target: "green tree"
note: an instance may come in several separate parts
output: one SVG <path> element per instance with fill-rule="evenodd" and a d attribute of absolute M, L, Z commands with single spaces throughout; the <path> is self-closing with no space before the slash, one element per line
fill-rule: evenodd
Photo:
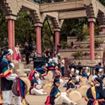
<path fill-rule="evenodd" d="M 27 11 L 21 11 L 18 16 L 16 22 L 16 42 L 19 43 L 24 43 L 25 41 L 29 41 L 30 36 L 34 37 L 33 40 L 35 37 L 34 38 L 35 35 L 34 28 L 33 24 L 31 20 L 32 20 L 28 14 L 27 15 Z"/>
<path fill-rule="evenodd" d="M 87 31 L 86 29 L 84 33 L 84 25 L 87 24 L 86 18 L 82 18 L 78 19 L 71 19 L 65 20 L 63 25 L 62 28 L 62 33 L 66 35 L 62 35 L 62 40 L 66 39 L 65 38 L 65 37 L 70 36 L 74 36 L 78 38 L 80 40 L 84 39 L 83 38 L 83 33 L 85 35 L 86 34 L 87 36 Z"/>
<path fill-rule="evenodd" d="M 42 41 L 43 45 L 42 43 L 43 49 L 44 50 L 48 48 L 51 48 L 53 51 L 54 47 L 54 43 L 53 34 L 51 28 L 47 19 L 46 19 L 43 25 L 42 34 Z"/>
<path fill-rule="evenodd" d="M 2 10 L 0 10 L 0 46 L 1 48 L 5 46 L 8 46 L 8 43 L 7 40 L 8 42 L 7 37 L 8 39 L 7 32 L 7 23 L 4 15 Z"/>

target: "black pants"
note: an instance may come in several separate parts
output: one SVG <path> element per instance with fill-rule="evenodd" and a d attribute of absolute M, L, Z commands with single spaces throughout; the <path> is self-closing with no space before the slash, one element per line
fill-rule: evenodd
<path fill-rule="evenodd" d="M 55 97 L 50 97 L 50 101 L 51 105 L 55 105 L 55 101 L 54 103 L 55 100 Z"/>

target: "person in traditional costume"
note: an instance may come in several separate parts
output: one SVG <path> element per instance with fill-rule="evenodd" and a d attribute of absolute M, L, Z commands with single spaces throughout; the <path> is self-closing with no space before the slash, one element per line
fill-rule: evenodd
<path fill-rule="evenodd" d="M 101 62 L 100 62 L 96 65 L 95 65 L 94 69 L 95 67 L 95 74 L 97 75 L 99 71 L 100 68 L 101 70 L 102 66 Z"/>
<path fill-rule="evenodd" d="M 66 89 L 67 93 L 69 92 L 76 87 L 74 81 L 73 83 L 72 78 L 69 78 L 68 82 L 65 84 Z"/>
<path fill-rule="evenodd" d="M 79 86 L 80 84 L 81 79 L 80 81 L 80 79 L 79 70 L 76 70 L 75 75 L 75 85 Z"/>
<path fill-rule="evenodd" d="M 31 85 L 30 94 L 37 95 L 46 95 L 47 94 L 43 89 L 43 85 L 42 81 L 39 76 L 39 73 L 38 72 L 34 72 L 34 75 L 32 76 Z"/>
<path fill-rule="evenodd" d="M 15 71 L 11 71 L 13 72 L 7 76 L 6 79 L 8 80 L 12 80 L 13 81 L 19 76 L 15 73 L 14 72 Z M 15 69 L 13 68 L 15 67 L 13 63 L 10 63 L 8 68 L 11 70 Z"/>
<path fill-rule="evenodd" d="M 12 102 L 11 100 L 12 105 L 21 105 L 22 104 L 22 100 L 21 96 L 16 96 L 13 92 L 13 90 L 12 91 Z M 15 72 L 14 74 L 14 70 L 13 73 L 12 73 L 5 78 L 8 80 L 12 80 L 14 83 L 18 77 L 19 78 L 17 74 Z M 9 68 L 13 70 L 15 66 L 13 65 L 15 64 L 11 63 L 9 64 Z M 12 84 L 12 90 L 13 88 L 13 86 Z"/>
<path fill-rule="evenodd" d="M 83 77 L 88 79 L 90 74 L 88 73 L 87 68 L 83 68 L 81 75 Z"/>
<path fill-rule="evenodd" d="M 70 70 L 70 76 L 72 79 L 75 75 L 75 70 L 76 69 L 72 68 Z"/>
<path fill-rule="evenodd" d="M 103 72 L 104 70 L 101 68 L 100 68 L 98 73 L 97 76 L 101 79 L 103 79 L 105 76 Z"/>
<path fill-rule="evenodd" d="M 79 63 L 77 64 L 76 69 L 80 70 L 79 71 L 80 74 L 83 68 L 81 62 L 77 62 Z"/>
<path fill-rule="evenodd" d="M 60 77 L 62 77 L 60 69 L 59 70 L 58 66 L 55 67 L 54 76 L 54 82 L 57 78 L 58 81 L 59 78 L 60 83 L 63 84 L 64 82 L 62 78 Z"/>
<path fill-rule="evenodd" d="M 55 68 L 54 74 L 54 78 L 60 78 L 61 77 L 61 73 L 59 67 L 57 65 Z"/>
<path fill-rule="evenodd" d="M 13 53 L 14 52 L 10 49 L 6 50 L 5 50 L 3 54 L 1 59 L 0 60 L 0 71 L 1 83 L 1 87 L 3 98 L 3 105 L 10 105 L 11 103 L 12 97 L 12 93 L 11 89 L 12 89 L 13 80 L 11 79 L 13 79 L 17 76 L 13 76 L 13 78 L 10 76 L 12 73 L 13 72 L 11 68 L 10 67 L 12 57 Z"/>
<path fill-rule="evenodd" d="M 62 93 L 59 89 L 60 83 L 59 79 L 56 79 L 54 82 L 53 86 L 50 93 L 50 105 L 54 105 L 61 104 L 65 103 L 65 104 L 69 105 L 73 104 L 71 105 L 76 105 L 76 103 L 70 100 L 67 96 L 66 92 L 64 92 Z M 46 103 L 45 105 L 47 105 Z"/>
<path fill-rule="evenodd" d="M 93 82 L 91 86 L 87 91 L 88 104 L 86 105 L 105 105 L 105 94 L 103 94 L 103 90 L 102 85 L 103 84 L 101 79 L 96 76 L 93 77 Z"/>

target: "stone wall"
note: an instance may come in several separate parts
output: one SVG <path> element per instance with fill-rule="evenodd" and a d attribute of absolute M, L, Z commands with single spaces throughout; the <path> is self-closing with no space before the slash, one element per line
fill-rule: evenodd
<path fill-rule="evenodd" d="M 68 48 L 69 49 L 61 49 L 60 52 L 61 56 L 65 57 L 63 58 L 68 58 L 73 59 L 77 62 L 79 62 L 79 61 L 83 63 L 85 65 L 89 64 L 87 65 L 93 65 L 99 63 L 97 62 L 102 62 L 103 54 L 103 52 L 105 48 L 105 35 L 103 34 L 95 36 L 96 41 L 97 40 L 101 40 L 102 42 L 100 45 L 100 47 L 95 49 L 95 61 L 92 61 L 91 63 L 90 56 L 90 52 L 89 41 L 89 37 L 87 37 L 87 40 L 83 41 L 77 41 L 77 38 L 75 37 L 68 37 L 67 40 L 67 45 L 70 46 L 71 42 L 73 42 L 74 43 L 73 48 L 69 47 Z M 79 51 L 84 55 L 78 59 L 79 58 L 75 59 L 73 56 L 73 54 L 77 53 Z M 85 52 L 87 54 L 85 57 Z"/>

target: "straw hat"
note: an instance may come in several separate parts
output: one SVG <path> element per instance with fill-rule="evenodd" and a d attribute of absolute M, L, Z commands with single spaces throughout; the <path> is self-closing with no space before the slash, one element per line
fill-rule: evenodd
<path fill-rule="evenodd" d="M 82 95 L 80 94 L 81 93 L 75 90 L 73 90 L 73 91 L 69 93 L 69 96 L 70 100 L 75 101 L 73 102 L 78 102 L 82 99 Z"/>

